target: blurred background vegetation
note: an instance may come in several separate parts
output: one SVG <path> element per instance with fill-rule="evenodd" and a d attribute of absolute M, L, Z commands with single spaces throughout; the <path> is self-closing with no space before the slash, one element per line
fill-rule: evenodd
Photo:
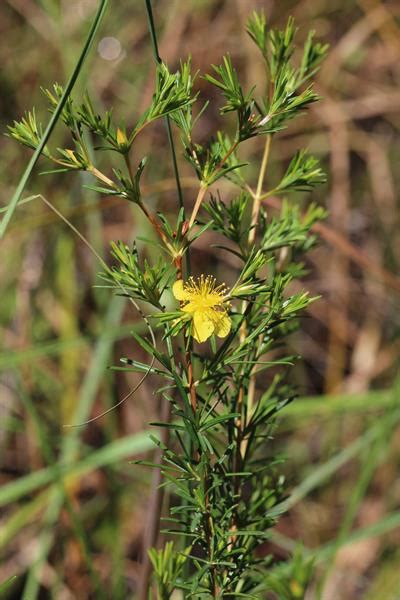
<path fill-rule="evenodd" d="M 228 51 L 239 69 L 245 89 L 262 78 L 262 64 L 243 30 L 250 11 L 263 7 L 272 25 L 282 25 L 293 14 L 302 41 L 310 28 L 332 49 L 318 76 L 317 90 L 324 99 L 277 137 L 268 177 L 277 178 L 295 151 L 305 146 L 322 160 L 330 181 L 313 195 L 329 212 L 329 218 L 317 228 L 321 244 L 310 254 L 305 287 L 322 298 L 313 305 L 289 343 L 303 358 L 291 372 L 301 395 L 280 421 L 274 445 L 288 459 L 282 466 L 293 494 L 272 540 L 261 550 L 283 560 L 300 544 L 317 559 L 315 580 L 305 598 L 386 600 L 399 599 L 400 483 L 399 473 L 400 443 L 398 400 L 400 263 L 399 207 L 400 111 L 400 2 L 373 0 L 171 0 L 154 3 L 161 55 L 173 70 L 181 57 L 192 55 L 194 69 L 204 73 Z M 143 326 L 122 300 L 97 287 L 99 266 L 79 239 L 39 198 L 19 206 L 1 246 L 0 366 L 0 583 L 15 574 L 17 578 L 4 594 L 5 598 L 74 600 L 133 597 L 140 569 L 140 555 L 151 474 L 128 462 L 152 449 L 148 424 L 159 412 L 150 378 L 122 407 L 84 428 L 65 428 L 94 416 L 118 402 L 136 383 L 140 376 L 112 371 L 122 355 L 144 360 L 129 331 Z M 3 0 L 0 6 L 0 87 L 1 131 L 34 105 L 41 120 L 48 121 L 47 105 L 39 88 L 67 81 L 81 48 L 98 3 L 94 0 Z M 87 89 L 100 111 L 114 107 L 114 115 L 128 125 L 147 105 L 153 90 L 154 69 L 144 7 L 142 2 L 112 2 L 73 95 L 78 100 Z M 106 259 L 111 239 L 128 242 L 147 233 L 147 226 L 135 208 L 111 197 L 101 197 L 81 186 L 91 182 L 85 176 L 64 174 L 43 176 L 38 167 L 23 196 L 42 194 L 67 216 Z M 176 213 L 176 195 L 163 123 L 158 122 L 142 136 L 142 154 L 151 156 L 144 178 L 144 192 L 152 206 Z M 1 207 L 6 206 L 31 153 L 4 136 L 0 140 Z M 193 247 L 194 271 L 207 273 L 207 262 L 215 261 L 216 251 L 204 243 Z M 216 108 L 205 113 L 197 132 L 199 140 L 208 137 L 222 124 Z M 252 163 L 255 175 L 262 142 L 256 139 L 246 143 L 241 158 Z M 196 184 L 185 164 L 181 166 L 186 204 L 193 203 Z M 225 255 L 217 251 L 220 280 L 232 266 Z M 197 84 L 205 99 L 214 93 L 200 77 Z M 55 130 L 53 141 L 61 146 L 62 128 Z M 229 186 L 220 186 L 222 194 L 229 194 Z M 116 165 L 102 164 L 106 172 Z"/>

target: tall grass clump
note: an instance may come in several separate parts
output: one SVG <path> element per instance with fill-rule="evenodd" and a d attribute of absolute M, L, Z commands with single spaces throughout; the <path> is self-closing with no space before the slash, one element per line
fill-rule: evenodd
<path fill-rule="evenodd" d="M 150 1 L 146 1 L 156 66 L 154 93 L 150 104 L 130 128 L 114 121 L 112 110 L 100 115 L 88 94 L 78 103 L 58 84 L 44 91 L 52 111 L 60 111 L 60 119 L 71 135 L 68 147 L 54 149 L 41 143 L 42 128 L 33 111 L 9 128 L 11 137 L 41 153 L 54 166 L 53 171 L 86 172 L 93 176 L 92 189 L 101 194 L 116 196 L 131 203 L 147 218 L 154 235 L 139 246 L 116 241 L 111 244 L 112 266 L 102 261 L 102 284 L 129 298 L 146 324 L 148 335 L 133 333 L 136 344 L 149 356 L 147 364 L 129 356 L 120 368 L 135 371 L 156 382 L 154 391 L 162 400 L 162 419 L 152 424 L 165 430 L 162 440 L 154 436 L 157 460 L 140 462 L 156 470 L 149 522 L 140 598 L 303 598 L 313 565 L 299 553 L 283 564 L 275 564 L 263 547 L 286 504 L 285 482 L 271 444 L 276 418 L 297 395 L 290 381 L 290 367 L 298 357 L 285 353 L 285 339 L 297 328 L 302 311 L 314 300 L 306 291 L 294 292 L 292 283 L 305 275 L 304 256 L 316 241 L 310 229 L 325 213 L 312 202 L 302 211 L 293 199 L 294 192 L 308 192 L 326 180 L 317 159 L 300 147 L 280 177 L 270 176 L 268 165 L 274 142 L 282 130 L 319 98 L 313 89 L 313 78 L 327 50 L 310 32 L 302 49 L 295 48 L 295 25 L 291 17 L 283 30 L 269 29 L 264 14 L 255 12 L 248 20 L 247 32 L 259 50 L 266 79 L 245 90 L 228 53 L 202 77 L 222 94 L 221 115 L 226 115 L 226 127 L 201 144 L 195 131 L 209 107 L 199 96 L 190 60 L 183 60 L 175 73 L 159 57 Z M 157 120 L 165 118 L 177 185 L 177 206 L 174 218 L 162 211 L 154 212 L 140 187 L 147 160 L 140 152 L 141 132 Z M 212 272 L 191 272 L 190 248 L 211 238 L 219 240 L 211 249 L 213 260 L 222 252 L 230 256 L 237 275 L 228 281 L 219 281 Z M 177 160 L 182 153 L 198 180 L 197 196 L 183 198 Z M 257 137 L 263 138 L 263 155 L 250 166 L 240 158 L 242 143 Z M 121 166 L 108 172 L 99 169 L 89 139 L 95 140 L 95 149 L 119 154 Z M 279 211 L 271 215 L 266 211 L 268 197 L 282 198 Z M 160 520 L 163 490 L 168 489 L 168 516 Z M 174 148 L 174 132 L 179 132 L 180 152 Z M 161 529 L 167 540 L 161 548 L 157 542 Z M 159 255 L 157 261 L 152 260 L 154 244 Z M 224 178 L 231 185 L 218 188 Z"/>

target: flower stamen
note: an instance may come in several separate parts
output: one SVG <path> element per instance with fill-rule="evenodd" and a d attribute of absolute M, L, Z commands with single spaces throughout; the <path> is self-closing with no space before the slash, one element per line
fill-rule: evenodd
<path fill-rule="evenodd" d="M 221 338 L 225 337 L 229 334 L 231 327 L 231 321 L 227 311 L 230 307 L 230 303 L 227 300 L 227 287 L 223 284 L 218 285 L 214 277 L 201 275 L 197 280 L 191 276 L 185 284 L 182 280 L 177 280 L 173 285 L 173 293 L 176 299 L 180 301 L 182 312 L 191 317 L 192 325 L 192 335 L 199 342 L 205 342 L 210 336 L 214 334 Z"/>

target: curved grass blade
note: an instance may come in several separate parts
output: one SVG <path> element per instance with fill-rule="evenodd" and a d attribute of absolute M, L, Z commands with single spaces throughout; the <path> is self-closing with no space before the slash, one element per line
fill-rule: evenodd
<path fill-rule="evenodd" d="M 0 595 L 2 596 L 5 591 L 11 587 L 14 582 L 17 578 L 18 577 L 14 575 L 9 578 L 2 583 L 0 585 Z"/>
<path fill-rule="evenodd" d="M 71 76 L 59 103 L 52 116 L 44 132 L 40 142 L 26 168 L 8 205 L 4 216 L 0 224 L 0 239 L 3 237 L 31 174 L 58 120 L 66 102 L 76 82 L 94 39 L 95 35 L 103 17 L 108 4 L 108 0 L 101 0 L 84 46 Z"/>

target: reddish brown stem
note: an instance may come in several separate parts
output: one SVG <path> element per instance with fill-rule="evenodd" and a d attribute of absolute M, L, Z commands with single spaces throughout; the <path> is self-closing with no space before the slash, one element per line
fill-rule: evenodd
<path fill-rule="evenodd" d="M 149 212 L 146 206 L 142 203 L 140 203 L 140 207 L 147 218 L 153 227 L 158 236 L 159 236 L 166 245 L 168 245 L 168 241 L 157 219 L 153 214 Z"/>
<path fill-rule="evenodd" d="M 191 353 L 189 349 L 186 353 L 187 376 L 188 378 L 189 393 L 191 405 L 194 415 L 197 410 L 197 401 L 195 385 L 193 374 L 193 367 L 191 357 Z"/>

